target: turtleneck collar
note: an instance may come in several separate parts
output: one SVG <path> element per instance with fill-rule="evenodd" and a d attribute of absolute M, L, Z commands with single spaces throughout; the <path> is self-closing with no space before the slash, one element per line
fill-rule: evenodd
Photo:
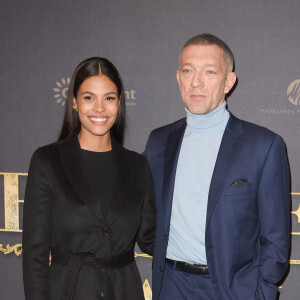
<path fill-rule="evenodd" d="M 226 102 L 224 101 L 221 105 L 209 113 L 204 115 L 200 114 L 194 114 L 190 112 L 187 108 L 185 108 L 187 115 L 187 125 L 192 128 L 202 129 L 209 128 L 216 126 L 222 122 L 229 118 L 229 113 L 226 109 Z"/>

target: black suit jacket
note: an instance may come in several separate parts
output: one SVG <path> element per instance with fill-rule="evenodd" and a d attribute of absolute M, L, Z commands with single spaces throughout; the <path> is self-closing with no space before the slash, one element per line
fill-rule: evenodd
<path fill-rule="evenodd" d="M 67 264 L 53 263 L 48 267 L 50 249 L 53 257 L 82 253 L 92 253 L 96 258 L 107 259 L 128 251 L 133 251 L 136 239 L 141 250 L 151 254 L 154 240 L 155 208 L 151 175 L 145 158 L 134 152 L 127 150 L 113 141 L 113 150 L 116 155 L 118 164 L 119 184 L 114 199 L 110 204 L 108 214 L 105 216 L 93 207 L 96 200 L 88 181 L 83 171 L 78 136 L 75 134 L 67 140 L 37 149 L 32 158 L 29 170 L 24 203 L 23 236 L 23 277 L 26 300 L 56 300 L 61 299 L 64 283 L 66 276 Z M 144 299 L 141 281 L 135 262 L 120 268 L 110 268 L 96 267 L 91 264 L 83 264 L 80 269 L 75 289 L 74 299 L 78 300 L 95 299 L 102 295 L 107 299 Z"/>

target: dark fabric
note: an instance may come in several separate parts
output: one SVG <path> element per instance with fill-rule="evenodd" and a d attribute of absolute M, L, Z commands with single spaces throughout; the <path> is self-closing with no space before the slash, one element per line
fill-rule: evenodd
<path fill-rule="evenodd" d="M 53 258 L 56 254 L 75 255 L 81 253 L 93 253 L 97 259 L 105 260 L 128 251 L 133 251 L 136 240 L 141 250 L 152 255 L 154 238 L 155 222 L 155 207 L 151 175 L 145 158 L 134 152 L 125 149 L 114 142 L 112 147 L 116 153 L 116 169 L 120 180 L 106 215 L 96 207 L 98 197 L 92 188 L 88 178 L 84 174 L 84 164 L 80 154 L 80 148 L 77 135 L 73 135 L 70 139 L 40 148 L 34 153 L 31 162 L 27 182 L 24 205 L 23 232 L 23 277 L 26 300 L 56 300 L 61 299 L 68 266 L 53 262 L 49 268 L 49 251 L 53 252 Z M 88 264 L 81 264 L 73 300 L 114 299 L 140 300 L 144 299 L 141 281 L 135 261 L 124 266 L 117 268 L 97 268 Z"/>
<path fill-rule="evenodd" d="M 96 258 L 93 253 L 81 253 L 73 255 L 60 255 L 56 254 L 52 259 L 53 263 L 68 265 L 67 273 L 65 279 L 61 300 L 73 300 L 74 296 L 79 273 L 83 263 L 96 268 L 118 268 L 123 267 L 133 262 L 134 258 L 134 254 L 131 250 L 120 255 L 105 260 Z M 110 283 L 110 288 L 109 294 L 113 296 L 113 289 Z M 100 294 L 103 299 L 104 293 L 100 287 Z M 107 280 L 107 278 L 101 278 L 101 281 Z"/>
<path fill-rule="evenodd" d="M 166 258 L 166 263 L 170 265 L 170 266 L 187 273 L 197 275 L 209 275 L 209 273 L 207 265 L 203 265 L 193 264 L 185 262 L 180 261 L 176 261 Z"/>
<path fill-rule="evenodd" d="M 166 264 L 162 283 L 161 293 L 158 300 L 217 300 L 216 289 L 216 284 L 214 284 L 209 275 L 199 275 L 189 274 L 175 268 L 175 266 L 172 267 Z M 234 299 L 237 300 L 247 300 L 246 298 L 242 299 Z M 221 300 L 227 300 L 225 297 Z"/>
<path fill-rule="evenodd" d="M 75 292 L 77 282 L 79 273 L 86 256 L 85 254 L 76 254 L 78 255 L 74 255 L 70 256 L 70 258 L 64 284 L 62 294 L 61 300 L 73 300 Z"/>
<path fill-rule="evenodd" d="M 83 172 L 85 177 L 86 175 L 95 196 L 95 209 L 102 212 L 105 217 L 114 198 L 115 193 L 117 189 L 119 178 L 118 179 L 117 164 L 116 151 L 114 150 L 109 151 L 105 152 L 94 152 L 85 150 L 81 150 L 81 154 L 83 163 Z"/>
<path fill-rule="evenodd" d="M 284 143 L 281 137 L 267 129 L 238 119 L 231 114 L 222 139 L 210 186 L 208 198 L 205 237 L 205 244 L 207 261 L 210 277 L 215 286 L 216 300 L 234 300 L 238 299 L 257 300 L 275 300 L 278 290 L 276 285 L 282 278 L 287 270 L 290 242 L 290 180 L 289 167 Z M 187 120 L 182 119 L 174 123 L 155 130 L 150 134 L 144 155 L 146 156 L 153 176 L 157 209 L 157 217 L 155 246 L 153 262 L 153 300 L 158 300 L 161 292 L 167 294 L 169 290 L 163 291 L 162 284 L 166 265 L 165 261 L 168 242 L 174 185 L 179 154 Z"/>

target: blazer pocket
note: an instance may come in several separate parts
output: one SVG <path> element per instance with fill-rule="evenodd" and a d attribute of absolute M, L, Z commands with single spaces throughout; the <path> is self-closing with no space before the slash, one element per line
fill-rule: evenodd
<path fill-rule="evenodd" d="M 224 196 L 237 194 L 244 193 L 249 193 L 256 192 L 255 186 L 253 183 L 249 182 L 245 184 L 241 184 L 232 186 L 228 186 L 224 189 L 223 194 Z"/>

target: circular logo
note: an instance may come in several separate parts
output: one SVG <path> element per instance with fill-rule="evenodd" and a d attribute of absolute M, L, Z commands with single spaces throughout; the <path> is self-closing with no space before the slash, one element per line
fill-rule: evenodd
<path fill-rule="evenodd" d="M 52 89 L 55 93 L 54 98 L 55 98 L 57 103 L 60 103 L 63 107 L 65 104 L 65 100 L 66 102 L 69 86 L 70 82 L 70 78 L 62 78 L 60 82 L 58 80 L 56 83 L 56 87 Z"/>
<path fill-rule="evenodd" d="M 290 102 L 295 105 L 300 105 L 300 79 L 296 79 L 298 80 L 293 81 L 289 86 L 287 90 L 287 95 Z"/>

